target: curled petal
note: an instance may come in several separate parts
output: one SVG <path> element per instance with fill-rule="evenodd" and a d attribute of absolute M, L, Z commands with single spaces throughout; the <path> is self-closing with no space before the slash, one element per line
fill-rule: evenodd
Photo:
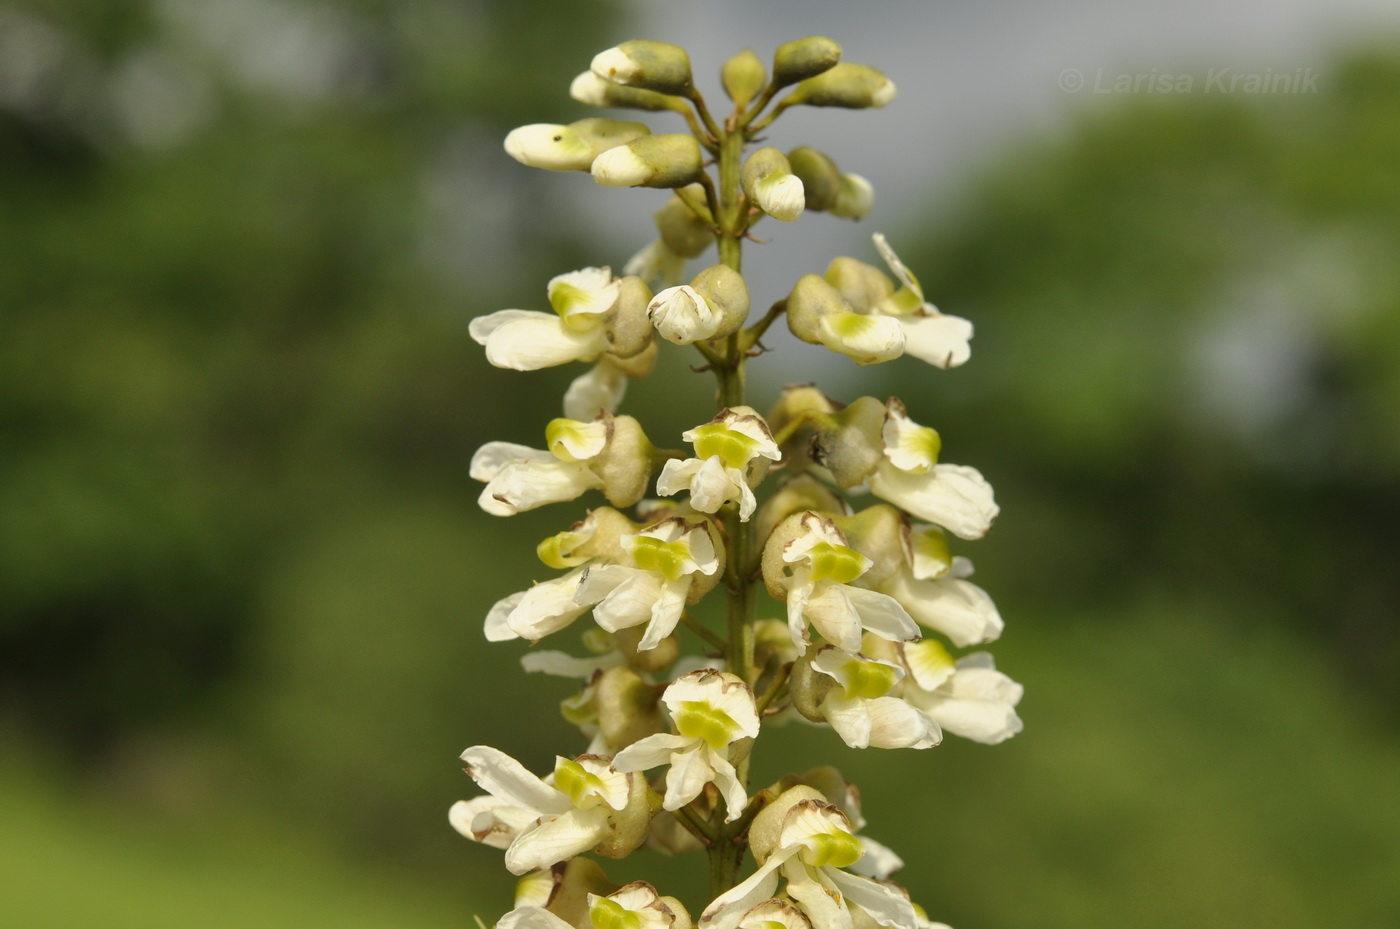
<path fill-rule="evenodd" d="M 515 759 L 491 746 L 472 746 L 461 754 L 461 760 L 467 764 L 467 773 L 484 789 L 493 796 L 514 806 L 541 814 L 560 814 L 572 808 L 568 798 L 525 768 Z"/>
<path fill-rule="evenodd" d="M 493 796 L 482 796 L 465 801 L 458 801 L 449 809 L 449 822 L 459 833 L 473 840 L 492 847 L 506 849 L 522 831 L 532 826 L 539 817 L 533 810 L 523 810 Z"/>
<path fill-rule="evenodd" d="M 913 474 L 902 471 L 884 459 L 868 479 L 871 492 L 922 519 L 933 522 L 963 539 L 978 539 L 986 534 L 999 511 L 990 484 L 973 468 L 959 465 L 937 464 L 926 474 Z"/>
<path fill-rule="evenodd" d="M 584 810 L 572 809 L 556 817 L 544 820 L 537 827 L 521 833 L 507 850 L 504 861 L 508 870 L 517 875 L 548 867 L 583 853 L 598 845 L 608 834 L 608 812 L 605 807 L 599 806 Z"/>
<path fill-rule="evenodd" d="M 822 317 L 818 325 L 818 337 L 827 348 L 847 355 L 859 364 L 866 365 L 884 362 L 898 357 L 905 351 L 905 333 L 897 320 L 888 317 L 860 314 L 848 311 L 839 311 Z"/>
<path fill-rule="evenodd" d="M 588 467 L 586 463 L 536 459 L 525 461 L 512 461 L 499 470 L 483 490 L 477 501 L 485 512 L 499 516 L 510 516 L 551 503 L 573 500 L 589 490 L 603 487 L 603 480 Z"/>
<path fill-rule="evenodd" d="M 911 902 L 891 886 L 863 877 L 828 868 L 827 875 L 849 904 L 859 907 L 871 916 L 878 924 L 899 929 L 918 929 L 918 918 Z"/>

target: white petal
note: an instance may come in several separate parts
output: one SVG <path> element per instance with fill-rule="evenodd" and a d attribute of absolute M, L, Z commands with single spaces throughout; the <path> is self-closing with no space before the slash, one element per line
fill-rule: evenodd
<path fill-rule="evenodd" d="M 555 457 L 548 451 L 508 442 L 489 442 L 481 447 L 474 453 L 469 468 L 469 474 L 472 479 L 487 483 L 509 464 L 513 463 L 534 461 L 549 462 Z"/>
<path fill-rule="evenodd" d="M 965 738 L 986 744 L 997 744 L 1021 731 L 1022 723 L 1014 709 L 1022 697 L 1023 688 L 1009 677 L 983 664 L 990 656 L 980 653 L 960 660 L 958 670 L 944 686 L 920 701 L 928 713 L 950 732 Z"/>
<path fill-rule="evenodd" d="M 646 631 L 637 646 L 638 651 L 654 649 L 666 636 L 671 634 L 679 622 L 684 610 L 686 600 L 691 584 L 691 577 L 683 577 L 674 581 L 667 581 L 661 586 L 656 599 L 652 606 L 651 615 Z"/>
<path fill-rule="evenodd" d="M 909 669 L 910 677 L 920 690 L 932 691 L 940 686 L 951 677 L 955 670 L 955 663 L 943 645 L 935 639 L 926 639 L 916 643 L 908 643 L 902 647 L 902 656 Z"/>
<path fill-rule="evenodd" d="M 504 311 L 517 314 L 498 325 L 493 323 L 484 341 L 488 362 L 497 367 L 523 371 L 536 370 L 569 362 L 596 358 L 606 348 L 606 335 L 602 328 L 578 331 L 567 327 L 557 314 L 526 311 Z M 484 326 L 477 331 L 488 331 Z"/>
<path fill-rule="evenodd" d="M 825 929 L 852 929 L 852 920 L 850 912 L 840 899 L 839 893 L 835 894 L 821 883 L 804 874 L 795 874 L 796 866 L 785 869 L 790 877 L 786 891 L 806 912 L 814 927 Z M 838 874 L 834 869 L 820 869 L 824 872 L 829 870 Z"/>
<path fill-rule="evenodd" d="M 571 678 L 578 678 L 586 680 L 598 671 L 621 664 L 625 661 L 619 653 L 613 652 L 597 657 L 581 658 L 572 656 L 562 651 L 541 651 L 527 653 L 521 657 L 521 666 L 526 673 L 540 673 Z"/>
<path fill-rule="evenodd" d="M 676 344 L 688 344 L 710 338 L 719 328 L 722 318 L 708 303 L 704 297 L 687 284 L 662 290 L 654 296 L 647 308 L 647 314 L 662 337 Z"/>
<path fill-rule="evenodd" d="M 882 593 L 852 586 L 846 586 L 845 593 L 858 614 L 860 625 L 865 629 L 883 638 L 895 641 L 913 641 L 920 637 L 918 626 L 900 603 L 892 597 Z"/>
<path fill-rule="evenodd" d="M 758 205 L 765 213 L 780 221 L 789 222 L 796 220 L 802 213 L 805 207 L 805 192 L 801 179 L 794 175 L 788 174 L 762 180 L 755 185 L 755 193 Z"/>
<path fill-rule="evenodd" d="M 827 876 L 850 904 L 860 907 L 881 925 L 895 927 L 899 929 L 917 929 L 917 915 L 910 901 L 891 887 L 866 878 L 833 869 L 825 869 Z"/>
<path fill-rule="evenodd" d="M 936 430 L 915 422 L 907 416 L 902 404 L 895 398 L 888 402 L 885 420 L 882 428 L 883 454 L 893 466 L 901 471 L 926 475 L 936 464 L 941 445 L 941 440 Z"/>
<path fill-rule="evenodd" d="M 516 128 L 507 135 L 504 144 L 505 151 L 517 161 L 528 166 L 559 171 L 588 170 L 593 160 L 593 149 L 575 131 L 564 125 L 548 124 L 533 124 Z"/>
<path fill-rule="evenodd" d="M 730 469 L 726 468 L 719 456 L 711 456 L 705 460 L 692 478 L 690 486 L 691 494 L 691 505 L 700 512 L 716 513 L 724 503 L 735 496 L 737 489 Z"/>
<path fill-rule="evenodd" d="M 726 822 L 732 822 L 741 817 L 748 803 L 748 797 L 733 765 L 723 756 L 707 747 L 705 751 L 709 753 L 711 766 L 714 770 L 714 783 L 726 800 Z"/>
<path fill-rule="evenodd" d="M 518 605 L 526 594 L 522 590 L 498 601 L 489 612 L 485 622 L 484 634 L 487 640 L 491 642 L 507 641 L 519 638 L 518 634 L 509 628 L 507 621 L 508 616 Z"/>
<path fill-rule="evenodd" d="M 761 901 L 771 898 L 778 885 L 778 870 L 787 858 L 796 852 L 792 850 L 776 852 L 747 879 L 716 897 L 705 909 L 701 915 L 699 925 L 705 929 L 735 929 L 745 913 Z"/>
<path fill-rule="evenodd" d="M 600 806 L 585 810 L 571 809 L 559 816 L 545 821 L 517 837 L 505 854 L 505 865 L 513 874 L 521 875 L 530 871 L 548 867 L 592 849 L 604 839 L 608 831 L 607 808 Z"/>
<path fill-rule="evenodd" d="M 867 707 L 868 699 L 848 699 L 838 690 L 832 690 L 822 701 L 820 708 L 826 721 L 848 746 L 859 749 L 868 748 L 870 743 L 871 717 Z"/>
<path fill-rule="evenodd" d="M 820 584 L 817 594 L 807 601 L 804 614 L 827 640 L 845 652 L 854 653 L 860 650 L 861 634 L 860 617 L 849 595 L 849 591 L 854 590 L 845 584 Z"/>
<path fill-rule="evenodd" d="M 458 832 L 470 839 L 495 848 L 506 849 L 523 830 L 533 826 L 539 815 L 534 811 L 521 809 L 493 796 L 482 796 L 466 801 L 458 801 L 449 809 L 449 821 Z"/>
<path fill-rule="evenodd" d="M 927 474 L 910 474 L 900 470 L 887 460 L 882 460 L 869 478 L 871 492 L 920 518 L 937 524 L 963 539 L 978 539 L 986 534 L 1000 510 L 994 500 L 992 488 L 975 469 L 966 466 L 938 464 Z"/>
<path fill-rule="evenodd" d="M 702 703 L 727 715 L 739 729 L 734 738 L 742 736 L 757 738 L 760 725 L 753 693 L 740 678 L 732 674 L 707 670 L 688 673 L 679 677 L 666 688 L 662 700 L 674 719 L 688 703 Z"/>
<path fill-rule="evenodd" d="M 628 145 L 621 145 L 603 152 L 592 161 L 591 172 L 596 182 L 608 186 L 637 186 L 642 184 L 655 173 L 655 169 Z"/>
<path fill-rule="evenodd" d="M 947 636 L 954 645 L 960 648 L 995 640 L 1002 632 L 1004 624 L 993 602 L 984 590 L 970 582 L 947 576 L 934 580 L 917 580 L 907 568 L 896 573 L 885 586 L 885 590 L 902 604 L 917 622 Z"/>
<path fill-rule="evenodd" d="M 681 459 L 671 459 L 665 462 L 657 480 L 657 493 L 661 496 L 670 496 L 682 491 L 689 491 L 692 479 L 705 464 L 700 458 Z"/>
<path fill-rule="evenodd" d="M 576 603 L 575 596 L 584 572 L 584 568 L 576 568 L 563 576 L 537 584 L 525 591 L 520 602 L 505 620 L 509 629 L 521 638 L 536 641 L 569 625 L 587 610 L 587 606 Z"/>
<path fill-rule="evenodd" d="M 876 232 L 871 235 L 877 250 L 890 270 L 903 286 L 908 288 L 912 291 L 922 300 L 923 296 L 922 288 L 913 274 L 892 249 L 883 233 Z"/>
<path fill-rule="evenodd" d="M 864 315 L 846 311 L 840 311 L 822 317 L 819 322 L 818 337 L 827 348 L 845 354 L 861 365 L 880 363 L 899 357 L 905 349 L 905 337 L 903 329 L 895 319 L 876 315 Z"/>
<path fill-rule="evenodd" d="M 580 585 L 574 596 L 574 602 L 591 606 L 605 599 L 613 590 L 639 573 L 639 569 L 620 565 L 590 564 L 584 571 Z"/>
<path fill-rule="evenodd" d="M 698 742 L 693 749 L 675 754 L 671 757 L 670 766 L 666 776 L 666 791 L 662 808 L 672 811 L 679 809 L 698 797 L 705 785 L 712 780 L 715 772 L 709 763 L 709 755 Z"/>
<path fill-rule="evenodd" d="M 904 862 L 896 853 L 882 844 L 863 836 L 857 836 L 865 853 L 861 859 L 847 869 L 853 873 L 883 880 L 904 867 Z"/>
<path fill-rule="evenodd" d="M 612 762 L 613 768 L 620 772 L 633 772 L 646 770 L 664 764 L 670 763 L 672 754 L 689 748 L 696 744 L 696 740 L 673 734 L 654 734 L 638 741 L 618 752 Z"/>
<path fill-rule="evenodd" d="M 616 812 L 625 809 L 631 791 L 632 779 L 624 772 L 619 772 L 612 767 L 610 757 L 583 755 L 574 762 L 595 778 L 599 786 L 591 787 L 585 792 L 585 796 L 595 796 L 600 798 Z M 556 756 L 556 763 L 569 761 Z"/>
<path fill-rule="evenodd" d="M 488 793 L 514 806 L 544 814 L 557 814 L 573 808 L 567 797 L 524 768 L 519 762 L 497 749 L 485 745 L 471 747 L 462 753 L 461 760 L 467 764 L 467 773 Z"/>
<path fill-rule="evenodd" d="M 867 711 L 870 719 L 869 747 L 891 749 L 904 748 L 925 749 L 939 744 L 942 739 L 942 733 L 937 722 L 918 708 L 896 697 L 881 697 L 868 701 Z"/>
<path fill-rule="evenodd" d="M 614 365 L 605 360 L 598 363 L 585 374 L 572 381 L 563 398 L 564 415 L 569 418 L 584 421 L 594 420 L 601 412 L 614 412 L 624 397 L 629 379 Z"/>
<path fill-rule="evenodd" d="M 577 316 L 598 316 L 609 311 L 616 301 L 621 284 L 612 278 L 611 269 L 607 267 L 591 267 L 553 277 L 547 285 L 547 294 L 551 305 L 561 318 L 570 319 Z"/>
<path fill-rule="evenodd" d="M 587 463 L 555 461 L 513 461 L 504 466 L 489 482 L 477 500 L 481 508 L 492 515 L 509 516 L 551 503 L 573 500 L 589 490 L 603 487 L 603 480 L 587 467 Z"/>
<path fill-rule="evenodd" d="M 540 906 L 525 906 L 516 908 L 505 914 L 497 921 L 495 929 L 575 929 L 571 924 Z"/>
<path fill-rule="evenodd" d="M 594 617 L 599 626 L 607 631 L 612 632 L 650 622 L 653 617 L 653 609 L 662 594 L 663 582 L 661 578 L 648 572 L 633 569 L 634 573 L 610 592 L 594 609 Z"/>
<path fill-rule="evenodd" d="M 921 316 L 896 316 L 905 334 L 905 354 L 911 355 L 939 368 L 947 369 L 961 365 L 970 358 L 970 340 L 973 334 L 973 326 L 969 321 L 955 316 L 939 314 Z"/>
<path fill-rule="evenodd" d="M 524 320 L 528 320 L 551 315 L 535 311 L 516 309 L 507 309 L 472 319 L 469 324 L 469 335 L 479 344 L 485 346 L 491 334 L 508 323 Z"/>

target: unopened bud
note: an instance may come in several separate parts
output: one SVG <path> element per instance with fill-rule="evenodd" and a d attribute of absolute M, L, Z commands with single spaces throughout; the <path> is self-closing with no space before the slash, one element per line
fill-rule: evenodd
<path fill-rule="evenodd" d="M 817 76 L 831 69 L 839 62 L 842 50 L 838 42 L 823 36 L 812 36 L 782 44 L 774 54 L 774 84 L 779 87 L 785 86 Z"/>
<path fill-rule="evenodd" d="M 822 152 L 806 146 L 801 146 L 789 152 L 787 156 L 791 170 L 803 183 L 807 208 L 816 211 L 828 211 L 836 204 L 841 188 L 842 176 L 835 162 Z"/>
<path fill-rule="evenodd" d="M 863 483 L 884 457 L 883 431 L 885 418 L 885 405 L 869 396 L 860 398 L 829 417 L 813 439 L 810 446 L 812 457 L 829 470 L 839 486 L 846 489 Z"/>
<path fill-rule="evenodd" d="M 894 283 L 883 271 L 868 263 L 846 256 L 838 256 L 830 264 L 823 278 L 837 290 L 853 310 L 867 312 L 891 296 L 895 290 Z"/>
<path fill-rule="evenodd" d="M 894 507 L 886 504 L 877 504 L 850 516 L 835 516 L 833 521 L 846 537 L 850 546 L 872 561 L 871 567 L 854 583 L 858 586 L 874 589 L 878 588 L 903 567 L 907 559 L 910 528 L 904 514 Z"/>
<path fill-rule="evenodd" d="M 652 111 L 683 109 L 687 106 L 683 101 L 649 90 L 626 86 L 603 79 L 590 70 L 580 73 L 570 84 L 570 96 L 577 101 L 591 106 L 633 109 Z"/>
<path fill-rule="evenodd" d="M 863 219 L 872 211 L 874 198 L 873 187 L 868 180 L 859 175 L 849 173 L 841 175 L 841 186 L 835 202 L 830 209 L 831 215 L 854 220 Z"/>
<path fill-rule="evenodd" d="M 608 350 L 610 354 L 623 358 L 633 357 L 646 349 L 654 340 L 654 330 L 646 316 L 646 308 L 652 297 L 651 289 L 639 277 L 625 277 L 619 283 L 619 289 L 617 298 L 607 322 Z"/>
<path fill-rule="evenodd" d="M 691 282 L 691 287 L 706 300 L 712 309 L 719 315 L 720 321 L 710 338 L 726 337 L 737 331 L 746 320 L 750 307 L 749 291 L 742 275 L 726 265 L 721 264 L 712 266 L 700 272 Z"/>
<path fill-rule="evenodd" d="M 819 651 L 809 648 L 806 653 L 797 659 L 790 674 L 788 685 L 789 693 L 793 707 L 805 718 L 813 722 L 821 722 L 826 720 L 821 708 L 822 699 L 837 685 L 835 681 L 827 675 L 817 672 L 812 666 L 812 660 Z"/>
<path fill-rule="evenodd" d="M 881 72 L 870 66 L 843 62 L 816 76 L 802 81 L 783 102 L 790 105 L 799 103 L 811 106 L 851 108 L 858 109 L 884 106 L 895 98 L 896 86 Z"/>
<path fill-rule="evenodd" d="M 616 356 L 607 356 L 613 365 L 626 376 L 630 378 L 637 378 L 644 377 L 651 373 L 655 366 L 659 354 L 657 342 L 653 339 L 643 350 L 635 355 L 626 357 Z"/>
<path fill-rule="evenodd" d="M 702 156 L 698 141 L 689 134 L 664 134 L 645 136 L 605 151 L 592 162 L 591 170 L 596 181 L 607 186 L 670 188 L 681 187 L 696 181 L 701 174 Z"/>
<path fill-rule="evenodd" d="M 624 747 L 649 735 L 666 730 L 665 716 L 659 702 L 665 687 L 648 683 L 639 676 L 638 672 L 627 666 L 616 666 L 605 670 L 599 676 L 594 688 L 594 700 L 600 732 L 608 746 Z"/>
<path fill-rule="evenodd" d="M 596 458 L 589 461 L 590 468 L 603 480 L 603 493 L 614 507 L 627 507 L 636 504 L 644 495 L 650 480 L 655 459 L 655 449 L 635 418 L 623 415 L 611 418 L 610 435 L 606 446 Z"/>
<path fill-rule="evenodd" d="M 613 645 L 626 661 L 630 667 L 641 673 L 655 672 L 667 667 L 679 657 L 680 645 L 678 636 L 671 634 L 662 639 L 658 645 L 649 649 L 639 651 L 638 647 L 646 631 L 645 624 L 623 628 L 612 634 Z"/>
<path fill-rule="evenodd" d="M 813 273 L 801 277 L 788 296 L 786 316 L 789 328 L 800 340 L 817 344 L 822 343 L 821 320 L 834 314 L 850 312 L 851 308 L 843 298 L 840 292 L 823 278 Z"/>
<path fill-rule="evenodd" d="M 727 60 L 722 67 L 721 74 L 723 87 L 730 98 L 740 108 L 745 107 L 763 88 L 767 77 L 763 64 L 751 49 L 746 49 Z"/>
<path fill-rule="evenodd" d="M 650 134 L 650 128 L 640 123 L 590 117 L 568 125 L 534 124 L 516 128 L 507 135 L 504 145 L 506 152 L 517 161 L 532 167 L 561 171 L 588 170 L 598 155 L 609 149 Z"/>
<path fill-rule="evenodd" d="M 741 171 L 741 184 L 748 198 L 767 214 L 782 221 L 793 221 L 802 213 L 805 201 L 802 181 L 793 174 L 787 158 L 777 148 L 765 147 L 754 152 L 745 162 Z"/>
<path fill-rule="evenodd" d="M 827 512 L 834 515 L 845 513 L 846 507 L 843 498 L 820 481 L 808 474 L 801 474 L 783 483 L 779 488 L 759 510 L 756 527 L 756 538 L 767 539 L 776 526 L 793 514 L 805 511 Z M 792 457 L 784 456 L 787 462 L 792 463 Z"/>
<path fill-rule="evenodd" d="M 671 95 L 684 95 L 691 89 L 691 61 L 683 48 L 667 43 L 641 39 L 630 40 L 596 55 L 591 64 L 592 72 L 602 78 L 615 83 Z"/>
<path fill-rule="evenodd" d="M 715 235 L 709 224 L 695 214 L 679 196 L 674 196 L 654 214 L 654 221 L 662 242 L 672 252 L 687 258 L 699 257 L 715 240 Z M 703 190 L 697 184 L 693 190 L 703 198 Z"/>

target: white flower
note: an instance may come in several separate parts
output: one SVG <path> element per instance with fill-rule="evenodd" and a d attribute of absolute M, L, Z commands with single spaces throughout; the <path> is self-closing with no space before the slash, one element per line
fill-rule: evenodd
<path fill-rule="evenodd" d="M 832 689 L 823 699 L 820 708 L 826 721 L 851 748 L 929 748 L 941 742 L 940 726 L 928 715 L 896 695 L 905 673 L 900 666 L 847 654 L 832 646 L 824 646 L 813 659 L 812 668 L 833 678 L 842 686 Z"/>
<path fill-rule="evenodd" d="M 919 637 L 918 627 L 901 605 L 888 595 L 849 585 L 872 567 L 872 561 L 846 545 L 846 539 L 831 521 L 812 512 L 802 516 L 803 534 L 784 546 L 781 560 L 792 567 L 787 594 L 787 612 L 790 635 L 799 650 L 804 652 L 809 641 L 807 626 L 809 620 L 828 642 L 851 654 L 859 652 L 862 628 L 891 640 L 913 640 Z"/>
<path fill-rule="evenodd" d="M 481 508 L 492 515 L 509 516 L 547 504 L 575 499 L 590 489 L 601 488 L 604 480 L 589 467 L 589 460 L 600 455 L 607 443 L 607 424 L 602 422 L 587 423 L 566 419 L 556 419 L 549 424 L 546 435 L 550 449 L 543 450 L 506 442 L 488 442 L 474 454 L 468 471 L 472 478 L 487 484 L 477 500 Z"/>
<path fill-rule="evenodd" d="M 563 396 L 564 415 L 575 420 L 589 421 L 595 419 L 603 412 L 614 412 L 624 397 L 628 384 L 628 378 L 616 365 L 604 357 L 586 373 L 573 380 Z"/>
<path fill-rule="evenodd" d="M 719 571 L 720 563 L 708 532 L 703 525 L 672 517 L 634 534 L 622 537 L 621 545 L 632 561 L 632 565 L 595 565 L 587 568 L 575 597 L 576 603 L 594 605 L 594 620 L 609 633 L 643 624 L 647 626 L 637 650 L 651 650 L 674 630 L 682 615 L 693 581 L 697 575 L 712 575 Z"/>
<path fill-rule="evenodd" d="M 711 306 L 705 298 L 688 284 L 664 289 L 655 295 L 647 307 L 647 314 L 662 337 L 676 344 L 689 344 L 711 338 L 718 330 L 723 321 L 722 314 Z"/>
<path fill-rule="evenodd" d="M 932 578 L 920 577 L 918 572 L 908 566 L 900 567 L 880 589 L 900 602 L 917 622 L 946 636 L 957 648 L 989 642 L 999 638 L 1005 624 L 987 591 L 965 579 L 972 574 L 972 564 L 967 558 L 955 557 L 946 573 Z"/>
<path fill-rule="evenodd" d="M 488 746 L 475 746 L 462 753 L 467 772 L 490 796 L 455 803 L 448 814 L 453 827 L 468 838 L 506 849 L 505 865 L 515 875 L 547 867 L 594 848 L 608 836 L 610 813 L 626 809 L 631 788 L 628 776 L 612 770 L 605 759 L 582 755 L 576 762 L 560 757 L 548 782 L 537 777 L 508 755 Z"/>
<path fill-rule="evenodd" d="M 999 511 L 991 487 L 976 469 L 965 466 L 936 463 L 941 443 L 936 431 L 913 422 L 897 398 L 888 402 L 882 434 L 884 448 L 882 458 L 868 479 L 871 492 L 922 519 L 930 521 L 965 539 L 977 539 L 986 534 Z"/>
<path fill-rule="evenodd" d="M 589 921 L 595 929 L 688 929 L 691 919 L 681 903 L 673 897 L 662 897 L 653 885 L 645 881 L 638 881 L 626 885 L 608 896 L 588 893 Z M 541 906 L 516 906 L 497 922 L 496 929 L 576 929 L 572 924 Z"/>
<path fill-rule="evenodd" d="M 894 319 L 904 331 L 905 339 L 904 352 L 940 368 L 952 368 L 969 360 L 973 325 L 965 319 L 940 313 L 933 305 L 925 301 L 922 289 L 916 278 L 889 246 L 883 234 L 875 233 L 873 237 L 876 248 L 902 286 L 900 290 L 871 309 L 872 313 Z"/>
<path fill-rule="evenodd" d="M 1024 694 L 1024 687 L 996 669 L 992 654 L 984 652 L 974 653 L 954 661 L 939 642 L 927 640 L 903 647 L 904 659 L 911 672 L 902 695 L 934 719 L 948 732 L 984 744 L 997 744 L 1020 732 L 1024 725 L 1014 710 Z"/>
<path fill-rule="evenodd" d="M 607 347 L 605 316 L 617 300 L 621 282 L 613 280 L 609 267 L 584 269 L 555 277 L 548 284 L 548 297 L 555 314 L 514 309 L 501 311 L 473 319 L 469 329 L 472 338 L 485 347 L 488 361 L 494 366 L 517 370 L 534 370 L 579 360 L 586 361 L 596 359 Z"/>
<path fill-rule="evenodd" d="M 756 501 L 750 486 L 751 463 L 758 459 L 781 461 L 781 453 L 763 419 L 756 414 L 726 409 L 710 422 L 685 432 L 681 438 L 693 444 L 698 457 L 682 460 L 667 460 L 658 478 L 657 493 L 667 497 L 687 489 L 691 495 L 691 506 L 698 512 L 715 513 L 728 501 L 738 501 L 741 521 L 747 521 L 755 510 Z"/>
<path fill-rule="evenodd" d="M 696 799 L 707 783 L 715 783 L 725 798 L 728 822 L 741 817 L 748 798 L 727 753 L 730 745 L 740 739 L 758 737 L 759 719 L 753 695 L 747 684 L 733 674 L 704 669 L 684 675 L 668 686 L 662 697 L 678 734 L 657 734 L 649 736 L 620 751 L 612 762 L 615 770 L 626 772 L 640 771 L 669 763 L 663 809 L 675 811 Z"/>
<path fill-rule="evenodd" d="M 810 799 L 797 802 L 784 816 L 776 846 L 751 877 L 717 897 L 704 911 L 699 922 L 701 929 L 735 929 L 756 905 L 773 897 L 781 878 L 787 881 L 785 893 L 803 910 L 813 926 L 829 929 L 853 929 L 852 908 L 858 908 L 878 924 L 903 929 L 917 929 L 917 916 L 910 901 L 891 886 L 841 870 L 858 863 L 865 853 L 863 845 L 853 833 L 846 817 L 835 806 L 820 800 Z"/>

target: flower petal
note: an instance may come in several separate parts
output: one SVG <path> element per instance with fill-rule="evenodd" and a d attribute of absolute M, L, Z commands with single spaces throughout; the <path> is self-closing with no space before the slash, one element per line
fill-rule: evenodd
<path fill-rule="evenodd" d="M 709 762 L 709 755 L 703 748 L 703 743 L 698 743 L 690 750 L 673 754 L 666 777 L 666 790 L 662 808 L 671 811 L 678 810 L 699 796 L 705 785 L 713 780 L 715 772 Z"/>
<path fill-rule="evenodd" d="M 625 395 L 629 380 L 617 366 L 603 360 L 594 365 L 587 373 L 573 380 L 564 395 L 563 402 L 564 415 L 569 418 L 584 421 L 594 420 L 601 412 L 614 412 Z"/>
<path fill-rule="evenodd" d="M 521 831 L 532 826 L 538 818 L 538 814 L 531 810 L 524 810 L 496 797 L 488 795 L 454 803 L 449 812 L 449 821 L 457 831 L 468 838 L 489 846 L 501 849 L 508 848 Z"/>
<path fill-rule="evenodd" d="M 826 869 L 826 875 L 840 891 L 848 903 L 860 907 L 881 925 L 895 927 L 899 929 L 917 929 L 917 916 L 912 904 L 908 899 L 891 887 L 873 880 L 833 869 Z"/>
<path fill-rule="evenodd" d="M 595 359 L 606 347 L 606 331 L 600 327 L 583 331 L 571 329 L 555 314 L 531 311 L 512 310 L 500 312 L 513 314 L 505 319 L 498 313 L 473 321 L 472 336 L 486 346 L 487 360 L 495 367 L 524 371 L 536 370 L 569 362 Z"/>
<path fill-rule="evenodd" d="M 548 504 L 572 500 L 591 489 L 603 487 L 603 480 L 584 463 L 555 460 L 511 461 L 498 471 L 479 495 L 478 503 L 485 512 L 499 516 L 509 516 Z"/>
<path fill-rule="evenodd" d="M 861 627 L 883 638 L 895 641 L 913 641 L 921 637 L 918 626 L 905 609 L 896 599 L 883 593 L 847 585 L 844 590 L 850 602 L 858 614 Z"/>
<path fill-rule="evenodd" d="M 557 817 L 545 820 L 534 828 L 522 833 L 507 850 L 504 858 L 507 869 L 517 875 L 548 867 L 592 849 L 606 837 L 608 830 L 607 807 L 599 806 L 587 810 L 571 809 Z"/>
<path fill-rule="evenodd" d="M 538 814 L 557 814 L 573 808 L 567 797 L 535 775 L 513 758 L 492 747 L 482 745 L 469 748 L 459 757 L 467 764 L 466 772 L 484 789 L 493 796 L 522 809 L 534 811 Z"/>
<path fill-rule="evenodd" d="M 906 567 L 893 575 L 883 589 L 901 603 L 918 623 L 946 635 L 955 646 L 960 648 L 996 640 L 1003 630 L 1004 624 L 993 602 L 984 590 L 970 582 L 947 576 L 934 580 L 917 580 Z"/>
<path fill-rule="evenodd" d="M 671 763 L 672 754 L 686 749 L 695 744 L 696 740 L 675 734 L 655 734 L 646 737 L 625 748 L 614 757 L 612 763 L 613 768 L 620 772 L 636 772 Z"/>
<path fill-rule="evenodd" d="M 705 909 L 701 915 L 698 925 L 704 929 L 735 929 L 743 915 L 763 900 L 771 898 L 778 885 L 778 870 L 797 849 L 781 850 L 770 856 L 768 860 L 744 881 L 715 898 Z"/>
<path fill-rule="evenodd" d="M 536 906 L 525 906 L 514 909 L 502 916 L 496 923 L 496 929 L 575 929 L 571 924 L 542 907 Z"/>
<path fill-rule="evenodd" d="M 960 317 L 935 313 L 930 315 L 895 316 L 905 334 L 905 354 L 913 356 L 938 368 L 947 369 L 961 365 L 970 359 L 970 340 L 973 335 L 973 327 L 970 322 Z"/>
<path fill-rule="evenodd" d="M 896 467 L 888 460 L 882 460 L 868 480 L 871 492 L 920 518 L 937 524 L 963 539 L 978 539 L 986 534 L 1000 510 L 994 500 L 992 488 L 974 468 L 959 465 L 937 464 L 926 474 L 910 474 Z"/>

